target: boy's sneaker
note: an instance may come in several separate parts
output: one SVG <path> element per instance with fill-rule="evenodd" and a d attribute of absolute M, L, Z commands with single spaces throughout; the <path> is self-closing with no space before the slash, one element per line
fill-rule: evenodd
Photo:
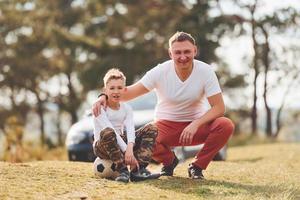
<path fill-rule="evenodd" d="M 158 173 L 159 174 L 153 174 L 148 170 L 147 169 L 142 167 L 142 168 L 138 169 L 140 170 L 130 172 L 130 179 L 132 182 L 145 181 L 143 180 L 156 179 L 158 178 L 162 175 Z"/>
<path fill-rule="evenodd" d="M 141 167 L 138 172 L 142 175 L 143 175 L 147 176 L 151 174 L 151 172 L 145 168 L 143 167 Z"/>
<path fill-rule="evenodd" d="M 173 173 L 176 166 L 178 165 L 179 161 L 175 154 L 173 155 L 175 156 L 173 161 L 171 165 L 167 166 L 164 166 L 161 170 L 161 175 L 164 176 L 173 176 Z"/>
<path fill-rule="evenodd" d="M 128 168 L 127 170 L 127 166 L 126 168 L 122 168 L 120 171 L 120 175 L 119 176 L 115 178 L 115 181 L 127 183 L 129 182 L 129 177 L 130 179 Z"/>
<path fill-rule="evenodd" d="M 202 169 L 193 165 L 194 164 L 189 164 L 188 170 L 188 174 L 190 178 L 195 179 L 204 179 L 203 172 L 202 174 Z"/>

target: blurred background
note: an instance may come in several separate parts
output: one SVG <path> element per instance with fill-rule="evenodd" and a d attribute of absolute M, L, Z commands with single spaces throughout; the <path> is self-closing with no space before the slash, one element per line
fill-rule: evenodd
<path fill-rule="evenodd" d="M 0 0 L 0 160 L 16 162 L 51 159 L 67 159 L 65 143 L 66 136 L 72 124 L 76 123 L 92 105 L 101 89 L 103 76 L 110 67 L 118 67 L 126 74 L 128 85 L 133 83 L 155 65 L 168 59 L 168 38 L 177 31 L 184 31 L 190 33 L 195 37 L 199 51 L 198 59 L 212 65 L 218 75 L 227 107 L 226 115 L 232 119 L 236 125 L 235 133 L 229 145 L 239 145 L 262 142 L 289 142 L 300 141 L 300 28 L 300 2 L 293 0 L 269 0 L 167 0 L 131 1 L 89 0 Z"/>

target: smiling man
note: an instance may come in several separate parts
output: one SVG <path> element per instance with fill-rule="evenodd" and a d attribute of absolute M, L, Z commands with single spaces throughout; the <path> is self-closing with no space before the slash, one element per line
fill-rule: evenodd
<path fill-rule="evenodd" d="M 206 169 L 208 165 L 220 149 L 226 144 L 234 129 L 234 126 L 230 119 L 223 117 L 225 110 L 222 94 L 217 78 L 211 66 L 203 62 L 194 59 L 197 53 L 197 49 L 194 38 L 190 34 L 183 32 L 176 32 L 169 40 L 169 55 L 171 59 L 158 65 L 147 72 L 143 78 L 132 86 L 127 87 L 127 90 L 122 99 L 126 101 L 137 97 L 155 89 L 158 99 L 158 101 L 155 112 L 155 123 L 158 129 L 158 134 L 152 158 L 156 161 L 163 164 L 161 175 L 172 176 L 174 170 L 178 163 L 178 159 L 171 149 L 176 146 L 186 146 L 191 145 L 204 144 L 204 147 L 199 151 L 194 160 L 189 166 L 188 171 L 189 177 L 193 179 L 204 179 L 202 170 Z M 93 105 L 93 112 L 96 117 L 99 113 L 101 105 L 105 105 L 106 101 L 105 96 L 100 96 L 99 100 Z M 206 98 L 211 106 L 208 110 L 205 104 Z"/>

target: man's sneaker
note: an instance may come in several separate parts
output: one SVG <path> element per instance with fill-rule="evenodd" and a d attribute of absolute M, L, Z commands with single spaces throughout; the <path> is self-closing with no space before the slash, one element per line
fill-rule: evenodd
<path fill-rule="evenodd" d="M 154 174 L 153 174 L 148 170 L 147 169 L 142 167 L 142 168 L 138 169 L 140 170 L 130 172 L 130 179 L 132 182 L 136 182 L 141 181 L 152 179 L 158 179 L 161 175 L 160 173 Z"/>
<path fill-rule="evenodd" d="M 129 178 L 130 178 L 128 169 L 126 168 L 128 167 L 121 169 L 120 172 L 119 176 L 115 178 L 115 181 L 127 183 L 129 182 Z"/>
<path fill-rule="evenodd" d="M 167 166 L 164 166 L 161 171 L 161 175 L 164 176 L 173 176 L 173 173 L 176 166 L 178 165 L 179 161 L 175 154 L 173 155 L 175 156 L 173 161 L 171 165 Z"/>
<path fill-rule="evenodd" d="M 195 179 L 204 179 L 203 172 L 202 174 L 202 169 L 193 165 L 194 164 L 189 164 L 188 170 L 188 174 L 190 178 Z"/>

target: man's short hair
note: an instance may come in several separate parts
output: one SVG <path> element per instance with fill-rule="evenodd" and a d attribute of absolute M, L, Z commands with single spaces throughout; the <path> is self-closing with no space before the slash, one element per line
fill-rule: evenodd
<path fill-rule="evenodd" d="M 107 84 L 110 80 L 116 80 L 120 79 L 124 81 L 124 85 L 126 81 L 126 78 L 124 74 L 120 70 L 116 68 L 111 68 L 113 69 L 108 70 L 103 79 L 104 85 L 105 88 Z"/>
<path fill-rule="evenodd" d="M 171 45 L 175 42 L 189 41 L 190 42 L 194 45 L 196 44 L 195 41 L 195 40 L 191 35 L 191 34 L 184 32 L 176 32 L 169 40 L 169 47 L 171 47 Z"/>

